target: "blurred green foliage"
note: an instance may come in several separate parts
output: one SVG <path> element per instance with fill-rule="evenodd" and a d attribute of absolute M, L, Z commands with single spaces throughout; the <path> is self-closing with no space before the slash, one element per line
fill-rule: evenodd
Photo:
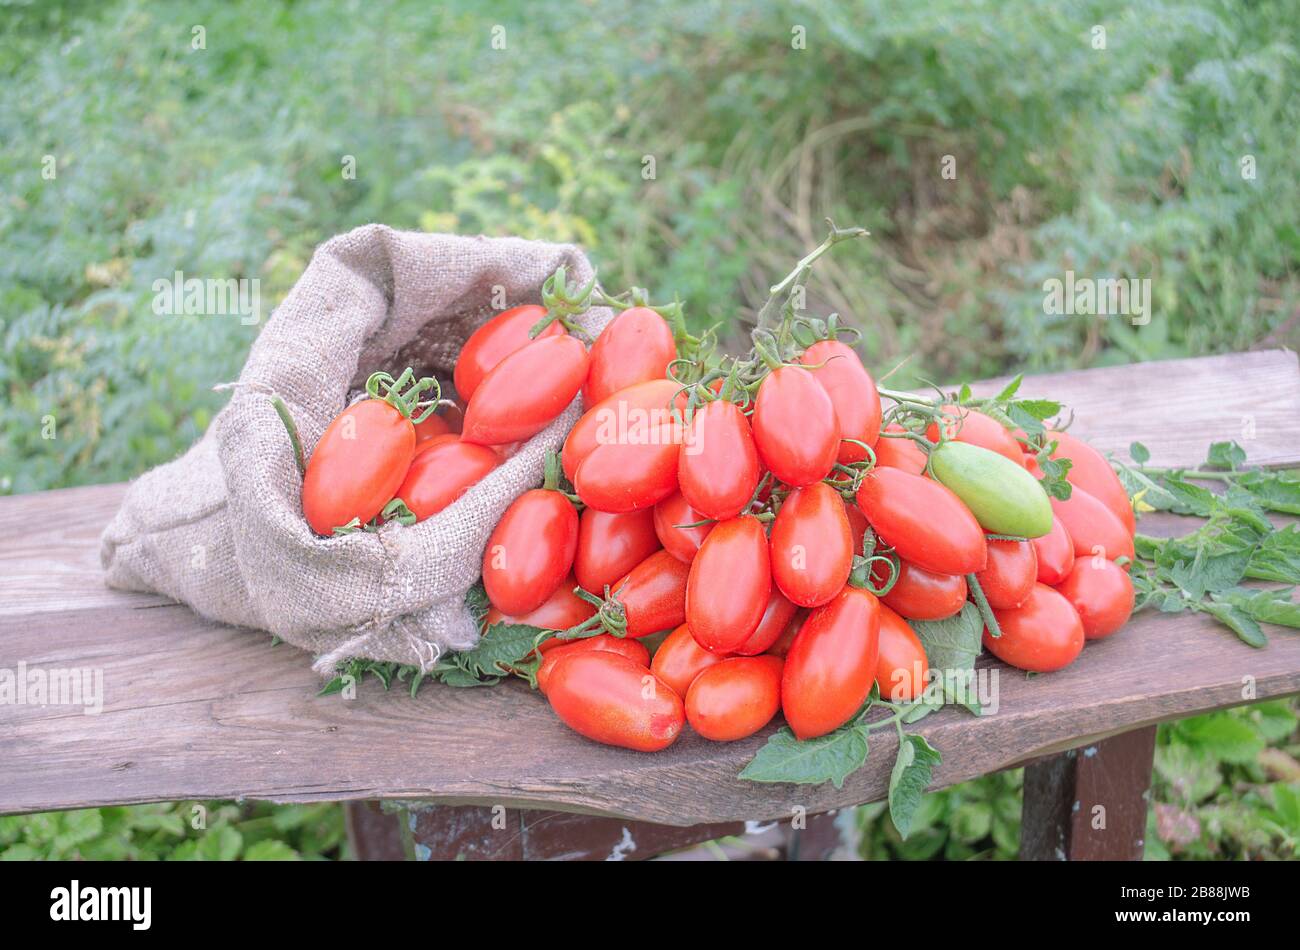
<path fill-rule="evenodd" d="M 1294 0 L 1089 1 L 1046 5 L 1029 0 L 679 2 L 512 0 L 492 5 L 389 0 L 242 2 L 0 0 L 0 494 L 128 478 L 179 453 L 201 434 L 224 399 L 211 386 L 235 378 L 257 329 L 234 317 L 154 315 L 152 282 L 174 275 L 260 279 L 264 315 L 286 294 L 320 240 L 371 220 L 399 227 L 525 236 L 584 244 L 612 290 L 635 284 L 687 299 L 691 324 L 735 335 L 776 276 L 821 236 L 823 216 L 870 227 L 874 236 L 831 259 L 810 291 L 810 308 L 835 309 L 864 332 L 862 355 L 879 374 L 908 359 L 894 381 L 961 378 L 1296 343 L 1300 100 Z M 176 856 L 272 849 L 253 827 L 272 828 L 280 812 L 238 808 L 197 838 L 183 829 L 182 805 L 0 820 L 2 854 Z M 1204 818 L 1197 838 L 1170 853 L 1252 854 L 1295 845 L 1294 793 L 1253 784 L 1250 797 L 1219 799 L 1263 767 L 1205 752 L 1195 799 L 1167 770 L 1195 743 L 1183 724 L 1162 730 L 1161 802 Z M 992 776 L 932 798 L 921 830 L 902 845 L 885 819 L 864 811 L 868 855 L 1005 857 L 1013 848 L 1015 776 Z M 1154 302 L 1152 323 L 1044 314 L 1042 282 L 1072 269 L 1080 276 L 1150 278 Z M 283 838 L 306 857 L 337 850 L 338 808 L 328 834 Z M 1250 724 L 1243 713 L 1219 713 L 1208 721 Z M 1289 756 L 1295 737 L 1263 739 Z M 1271 813 L 1287 832 L 1261 838 Z"/>

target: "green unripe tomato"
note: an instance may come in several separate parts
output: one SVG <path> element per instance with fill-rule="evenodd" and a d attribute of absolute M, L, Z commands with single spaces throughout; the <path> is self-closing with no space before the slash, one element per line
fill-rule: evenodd
<path fill-rule="evenodd" d="M 981 526 L 989 533 L 1031 538 L 1049 534 L 1053 523 L 1053 514 L 1049 499 L 1037 480 L 1030 472 L 998 453 L 967 443 L 946 440 L 931 452 L 931 463 L 936 479 L 955 493 L 971 511 Z"/>

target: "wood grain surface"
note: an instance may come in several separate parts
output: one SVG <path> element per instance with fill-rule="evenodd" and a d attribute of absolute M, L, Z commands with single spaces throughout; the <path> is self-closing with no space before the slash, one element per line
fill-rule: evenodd
<path fill-rule="evenodd" d="M 0 667 L 82 668 L 103 671 L 103 712 L 91 716 L 72 706 L 0 705 L 0 813 L 198 798 L 298 801 L 394 798 L 590 812 L 674 825 L 786 818 L 879 799 L 886 789 L 895 747 L 885 734 L 875 741 L 867 765 L 839 788 L 744 783 L 735 777 L 767 736 L 718 745 L 689 734 L 663 753 L 645 755 L 590 743 L 568 731 L 521 682 L 485 689 L 424 688 L 414 701 L 402 687 L 386 693 L 374 680 L 363 683 L 355 698 L 319 697 L 307 656 L 260 633 L 212 623 L 161 597 L 106 590 L 98 568 L 98 536 L 121 498 L 123 486 L 99 486 L 0 499 Z M 1060 673 L 1030 678 L 985 656 L 978 665 L 997 685 L 997 711 L 979 718 L 952 708 L 933 714 L 919 728 L 944 755 L 933 784 L 938 787 L 1160 720 L 1300 691 L 1300 635 L 1276 632 L 1266 650 L 1252 650 L 1219 626 L 1196 616 L 1143 614 L 1110 640 L 1090 644 L 1079 661 Z M 1065 398 L 1080 415 L 1075 430 L 1105 449 L 1122 450 L 1136 438 L 1152 449 L 1152 464 L 1193 464 L 1213 439 L 1236 438 L 1257 462 L 1300 464 L 1300 383 L 1294 353 L 1271 351 L 1026 379 L 1023 392 Z M 1174 531 L 1177 519 L 1143 520 L 1147 533 Z"/>

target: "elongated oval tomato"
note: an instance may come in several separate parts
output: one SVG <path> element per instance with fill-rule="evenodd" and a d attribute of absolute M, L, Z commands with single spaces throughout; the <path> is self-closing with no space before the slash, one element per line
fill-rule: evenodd
<path fill-rule="evenodd" d="M 564 630 L 577 625 L 590 618 L 597 611 L 594 605 L 576 595 L 573 591 L 577 584 L 571 575 L 563 581 L 552 595 L 536 609 L 522 615 L 507 615 L 494 606 L 489 609 L 484 620 L 484 630 L 497 623 L 526 625 L 548 630 Z M 540 653 L 546 653 L 566 642 L 551 638 L 541 642 L 539 649 Z"/>
<path fill-rule="evenodd" d="M 876 676 L 881 696 L 894 703 L 911 701 L 923 693 L 927 685 L 929 666 L 924 647 L 916 633 L 902 616 L 882 604 L 880 610 L 879 649 Z"/>
<path fill-rule="evenodd" d="M 676 427 L 666 426 L 647 434 L 648 441 L 641 443 L 614 443 L 598 445 L 580 464 L 573 480 L 576 492 L 586 505 L 599 511 L 620 513 L 649 508 L 677 491 L 678 445 L 675 438 L 680 434 Z"/>
<path fill-rule="evenodd" d="M 857 493 L 857 502 L 864 515 L 880 536 L 895 548 L 901 558 L 927 570 L 942 574 L 964 574 L 977 572 L 985 567 L 987 555 L 984 533 L 974 516 L 951 490 L 936 481 L 892 468 L 875 468 L 865 477 Z"/>
<path fill-rule="evenodd" d="M 676 423 L 673 416 L 674 400 L 681 388 L 680 384 L 665 378 L 637 384 L 615 393 L 587 409 L 566 438 L 561 457 L 564 474 L 572 482 L 581 463 L 599 445 L 618 443 L 643 443 L 650 440 L 649 433 Z"/>
<path fill-rule="evenodd" d="M 1033 538 L 1046 534 L 1051 530 L 1052 512 L 1048 497 L 1038 480 L 1020 464 L 982 447 L 961 442 L 949 441 L 938 445 L 931 453 L 931 467 L 936 479 L 956 494 L 984 528 L 991 533 Z"/>
<path fill-rule="evenodd" d="M 561 492 L 545 489 L 534 489 L 523 494 L 506 510 L 490 537 L 483 559 L 482 578 L 490 602 L 505 614 L 520 615 L 536 609 L 547 600 L 570 573 L 576 552 L 579 529 L 578 515 L 567 498 Z"/>
<path fill-rule="evenodd" d="M 471 334 L 458 355 L 453 374 L 453 380 L 457 395 L 463 400 L 469 400 L 485 376 L 502 360 L 532 342 L 528 331 L 548 313 L 545 307 L 538 305 L 523 305 L 503 311 L 482 325 Z M 556 320 L 539 333 L 538 338 L 561 335 L 565 332 L 561 324 Z"/>
<path fill-rule="evenodd" d="M 714 741 L 735 741 L 752 735 L 768 724 L 780 708 L 780 691 L 784 660 L 774 656 L 731 657 L 702 671 L 692 683 L 685 698 L 685 710 L 688 723 L 704 738 Z"/>
<path fill-rule="evenodd" d="M 1055 459 L 1068 458 L 1072 464 L 1066 479 L 1074 486 L 1082 488 L 1099 500 L 1118 517 L 1131 536 L 1136 530 L 1135 517 L 1131 501 L 1117 474 L 1105 457 L 1086 442 L 1065 432 L 1049 431 L 1047 436 L 1058 443 L 1051 457 Z"/>
<path fill-rule="evenodd" d="M 782 707 L 788 724 L 797 739 L 808 739 L 829 733 L 845 723 L 862 707 L 876 678 L 878 663 L 880 616 L 877 597 L 862 589 L 847 585 L 833 601 L 810 612 L 788 650 L 782 681 Z"/>
<path fill-rule="evenodd" d="M 839 434 L 834 407 L 826 391 L 812 374 L 801 366 L 784 365 L 770 372 L 760 385 L 753 415 L 754 438 L 762 461 L 778 480 L 792 487 L 799 487 L 819 481 L 828 475 L 836 461 L 839 450 Z"/>
<path fill-rule="evenodd" d="M 705 540 L 690 567 L 686 593 L 686 615 L 692 633 L 703 648 L 719 653 L 731 653 L 747 641 L 763 616 L 770 595 L 771 577 L 767 538 L 761 523 L 752 516 L 742 516 L 718 523 Z"/>
<path fill-rule="evenodd" d="M 968 587 L 965 576 L 941 574 L 926 570 L 900 558 L 899 575 L 893 587 L 881 599 L 882 603 L 905 618 L 924 621 L 943 619 L 959 612 L 967 601 Z M 883 565 L 878 564 L 873 567 L 873 578 L 878 586 L 888 577 Z"/>
<path fill-rule="evenodd" d="M 781 506 L 772 526 L 770 542 L 771 577 L 784 595 L 797 606 L 816 607 L 828 602 L 838 594 L 848 579 L 852 564 L 854 543 L 843 502 L 836 490 L 824 482 L 818 482 L 792 491 Z"/>
<path fill-rule="evenodd" d="M 1084 645 L 1084 630 L 1078 614 L 1066 598 L 1051 588 L 1037 583 L 1030 595 L 1020 607 L 993 611 L 1003 635 L 994 639 L 985 628 L 983 643 L 996 657 L 1016 668 L 1037 672 L 1050 672 L 1063 668 L 1078 656 Z"/>
<path fill-rule="evenodd" d="M 658 751 L 672 744 L 681 732 L 685 722 L 683 702 L 677 694 L 653 675 L 647 667 L 616 653 L 590 650 L 569 655 L 554 665 L 548 676 L 547 698 L 559 718 L 578 733 L 597 742 L 647 752 Z"/>
<path fill-rule="evenodd" d="M 1038 581 L 1049 586 L 1056 586 L 1071 572 L 1075 559 L 1073 543 L 1060 517 L 1054 517 L 1052 530 L 1046 535 L 1031 540 L 1036 556 Z"/>
<path fill-rule="evenodd" d="M 769 654 L 784 657 L 788 654 L 790 647 L 807 617 L 810 611 L 803 608 L 797 608 L 779 637 L 766 652 Z"/>
<path fill-rule="evenodd" d="M 627 623 L 626 636 L 636 638 L 676 627 L 684 623 L 686 618 L 686 591 L 689 567 L 665 551 L 658 551 L 645 559 L 612 587 L 612 594 L 623 604 Z"/>
<path fill-rule="evenodd" d="M 1055 589 L 1075 608 L 1081 620 L 1086 639 L 1101 639 L 1118 631 L 1130 618 L 1135 604 L 1135 591 L 1129 575 L 1112 561 L 1088 558 L 1077 560 L 1071 572 Z"/>
<path fill-rule="evenodd" d="M 1107 559 L 1113 560 L 1122 556 L 1132 560 L 1134 556 L 1134 540 L 1117 516 L 1105 505 L 1085 490 L 1074 486 L 1069 500 L 1051 499 L 1051 507 L 1056 518 L 1062 522 L 1073 544 L 1075 557 L 1079 559 L 1088 558 L 1098 554 Z"/>
<path fill-rule="evenodd" d="M 873 447 L 879 437 L 882 409 L 875 383 L 852 346 L 836 340 L 825 340 L 813 344 L 799 358 L 800 363 L 814 367 L 810 370 L 828 394 L 834 408 L 838 438 L 842 440 L 851 439 Z M 867 458 L 867 451 L 853 442 L 841 441 L 838 448 L 838 460 L 843 463 L 857 462 Z"/>
<path fill-rule="evenodd" d="M 417 521 L 421 521 L 443 510 L 463 495 L 501 462 L 499 456 L 488 447 L 461 442 L 457 437 L 449 433 L 445 442 L 441 437 L 426 444 L 416 455 L 395 494 L 416 515 Z"/>
<path fill-rule="evenodd" d="M 772 585 L 767 604 L 756 628 L 747 640 L 733 652 L 738 655 L 751 656 L 766 652 L 776 643 L 786 630 L 799 608 L 785 597 L 776 586 Z"/>
<path fill-rule="evenodd" d="M 546 427 L 574 400 L 585 378 L 589 361 L 587 352 L 581 341 L 569 335 L 556 335 L 535 340 L 501 360 L 480 382 L 466 408 L 462 434 L 462 441 L 488 445 L 497 445 L 526 440 Z"/>
<path fill-rule="evenodd" d="M 602 594 L 606 585 L 611 585 L 661 547 L 655 531 L 653 511 L 648 509 L 624 513 L 606 513 L 587 507 L 581 515 L 578 543 L 574 564 L 574 573 L 579 585 L 593 594 Z"/>
<path fill-rule="evenodd" d="M 356 518 L 363 524 L 371 521 L 392 498 L 403 481 L 414 457 L 416 437 L 412 422 L 390 403 L 382 399 L 369 398 L 349 406 L 332 421 L 320 438 L 307 464 L 302 489 L 303 512 L 310 526 L 318 535 L 330 536 L 335 528 L 346 526 Z"/>
<path fill-rule="evenodd" d="M 678 458 L 678 478 L 681 494 L 692 507 L 709 518 L 723 520 L 734 517 L 744 509 L 753 496 L 761 474 L 760 464 L 747 417 L 735 403 L 718 400 L 706 404 L 695 413 L 683 439 Z"/>
<path fill-rule="evenodd" d="M 947 438 L 981 447 L 997 453 L 1018 465 L 1022 465 L 1023 451 L 1019 442 L 1001 423 L 989 416 L 976 410 L 949 404 L 942 407 L 945 414 L 953 418 L 944 424 L 944 433 Z M 939 442 L 939 424 L 933 421 L 928 427 L 926 433 L 928 439 L 933 442 Z"/>
<path fill-rule="evenodd" d="M 925 472 L 929 457 L 910 437 L 885 435 L 888 433 L 902 433 L 906 431 L 902 425 L 891 423 L 882 430 L 881 436 L 874 445 L 877 466 L 895 468 L 918 476 Z"/>
<path fill-rule="evenodd" d="M 844 506 L 849 525 L 854 547 L 854 554 L 858 556 L 864 556 L 865 534 L 869 527 L 868 521 L 854 502 L 845 501 Z"/>
<path fill-rule="evenodd" d="M 684 698 L 690 685 L 702 670 L 723 660 L 727 655 L 711 653 L 700 646 L 690 632 L 688 624 L 683 623 L 664 639 L 655 653 L 650 667 L 657 677 L 672 688 L 678 695 Z"/>
<path fill-rule="evenodd" d="M 435 413 L 429 415 L 419 423 L 414 424 L 417 450 L 424 447 L 427 442 L 438 437 L 452 434 L 449 424 L 444 417 Z"/>
<path fill-rule="evenodd" d="M 557 644 L 552 649 L 545 651 L 545 655 L 535 674 L 539 691 L 545 695 L 550 674 L 560 659 L 580 652 L 601 651 L 619 654 L 641 666 L 648 666 L 650 659 L 649 650 L 639 641 L 634 639 L 620 638 L 607 634 L 600 634 L 595 636 L 566 641 L 553 638 L 543 642 Z"/>
<path fill-rule="evenodd" d="M 991 607 L 1006 609 L 1020 606 L 1029 596 L 1037 582 L 1038 566 L 1034 546 L 1028 541 L 988 540 L 988 563 L 985 569 L 976 574 L 976 578 Z"/>
<path fill-rule="evenodd" d="M 668 366 L 678 357 L 672 330 L 665 319 L 652 309 L 638 306 L 628 308 L 613 318 L 597 338 L 591 349 L 591 366 L 583 391 L 583 405 L 592 406 L 612 394 L 640 382 L 665 378 Z"/>
<path fill-rule="evenodd" d="M 700 546 L 713 527 L 713 523 L 698 524 L 706 520 L 703 514 L 692 508 L 678 492 L 657 503 L 654 508 L 654 521 L 656 533 L 664 549 L 680 560 L 689 564 L 694 558 Z M 681 527 L 686 524 L 693 527 Z"/>

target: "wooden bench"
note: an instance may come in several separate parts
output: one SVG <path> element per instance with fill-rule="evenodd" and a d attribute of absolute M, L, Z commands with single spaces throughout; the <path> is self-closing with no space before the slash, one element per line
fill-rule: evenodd
<path fill-rule="evenodd" d="M 572 734 L 521 682 L 476 690 L 426 686 L 414 700 L 405 689 L 364 682 L 353 699 L 321 696 L 307 656 L 260 633 L 213 623 L 162 597 L 108 590 L 100 574 L 97 538 L 124 494 L 120 484 L 0 498 L 0 669 L 70 667 L 103 670 L 103 713 L 91 716 L 72 706 L 0 705 L 0 814 L 198 798 L 348 802 L 356 852 L 363 857 L 643 857 L 719 836 L 752 832 L 748 854 L 823 857 L 838 845 L 833 811 L 883 798 L 895 753 L 889 737 L 878 738 L 866 766 L 840 788 L 752 784 L 736 776 L 767 736 L 718 745 L 691 734 L 654 756 L 600 746 Z M 1078 662 L 1060 673 L 1030 678 L 1001 666 L 999 712 L 980 718 L 949 708 L 926 718 L 919 729 L 942 753 L 933 788 L 1027 762 L 1022 853 L 1025 857 L 1141 857 L 1156 722 L 1300 691 L 1300 635 L 1276 634 L 1266 650 L 1254 650 L 1200 615 L 1144 613 L 1110 640 L 1090 644 Z M 1300 464 L 1300 378 L 1294 353 L 1268 351 L 1031 377 L 1021 393 L 1059 398 L 1078 413 L 1075 431 L 1122 456 L 1135 438 L 1147 444 L 1156 465 L 1196 465 L 1211 441 L 1236 439 L 1248 450 L 1251 465 Z M 1184 532 L 1191 524 L 1167 515 L 1141 519 L 1147 534 Z M 1105 830 L 1092 830 L 1092 805 L 1108 810 Z M 419 803 L 396 812 L 378 802 Z"/>

